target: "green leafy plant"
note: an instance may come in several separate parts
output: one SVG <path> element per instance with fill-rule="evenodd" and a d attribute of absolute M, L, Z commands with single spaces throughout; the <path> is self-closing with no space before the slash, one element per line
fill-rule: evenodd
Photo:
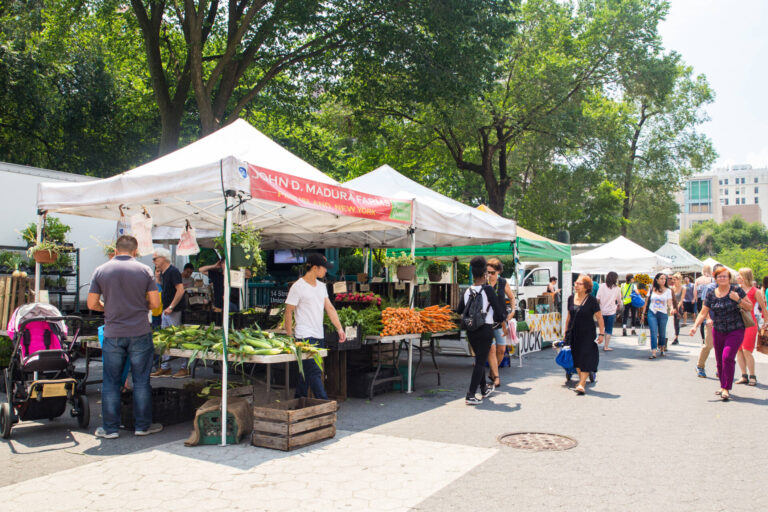
<path fill-rule="evenodd" d="M 383 260 L 384 264 L 391 267 L 403 266 L 416 265 L 416 259 L 403 251 L 392 256 L 386 257 Z"/>
<path fill-rule="evenodd" d="M 431 275 L 437 274 L 442 275 L 447 269 L 447 265 L 444 264 L 437 261 L 432 261 L 427 267 L 427 273 Z"/>
<path fill-rule="evenodd" d="M 248 268 L 253 271 L 257 271 L 264 265 L 264 261 L 262 253 L 260 249 L 260 230 L 253 227 L 245 225 L 234 225 L 232 229 L 231 242 L 231 247 L 239 247 L 244 251 L 246 258 L 251 262 Z M 223 250 L 226 242 L 223 232 L 220 236 L 215 239 L 216 245 Z"/>
<path fill-rule="evenodd" d="M 56 217 L 47 217 L 43 229 L 43 239 L 48 241 L 55 242 L 59 244 L 65 244 L 67 241 L 67 234 L 71 231 L 71 227 L 63 223 Z M 37 223 L 29 223 L 21 233 L 22 238 L 30 245 L 35 245 L 37 241 Z"/>
<path fill-rule="evenodd" d="M 12 353 L 13 344 L 10 338 L 6 336 L 0 336 L 0 367 L 7 367 L 10 362 L 10 357 Z"/>

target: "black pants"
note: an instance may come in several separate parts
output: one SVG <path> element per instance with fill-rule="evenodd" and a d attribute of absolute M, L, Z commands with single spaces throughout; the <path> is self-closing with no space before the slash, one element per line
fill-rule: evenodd
<path fill-rule="evenodd" d="M 680 315 L 675 313 L 674 318 L 674 326 L 675 337 L 676 339 L 679 335 L 680 327 Z"/>
<path fill-rule="evenodd" d="M 485 366 L 493 340 L 493 329 L 491 324 L 486 324 L 474 331 L 468 331 L 467 335 L 469 343 L 475 353 L 475 360 L 469 389 L 467 394 L 467 398 L 474 397 L 479 386 L 482 393 L 486 389 Z"/>
<path fill-rule="evenodd" d="M 628 326 L 627 320 L 631 318 L 631 322 L 628 327 L 635 328 L 637 320 L 636 317 L 636 309 L 630 304 L 624 304 L 623 319 L 623 327 L 625 330 Z"/>

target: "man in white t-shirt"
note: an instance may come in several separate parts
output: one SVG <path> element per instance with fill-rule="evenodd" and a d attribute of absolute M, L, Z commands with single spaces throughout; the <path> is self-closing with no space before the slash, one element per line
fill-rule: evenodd
<path fill-rule="evenodd" d="M 325 276 L 330 265 L 325 257 L 318 253 L 312 253 L 306 259 L 307 271 L 305 275 L 297 280 L 291 287 L 286 300 L 285 325 L 287 335 L 294 336 L 297 340 L 306 341 L 324 348 L 323 311 L 327 313 L 338 333 L 340 344 L 346 340 L 346 335 L 341 325 L 336 311 L 329 299 L 325 283 L 318 280 Z M 306 397 L 310 386 L 317 399 L 328 399 L 322 380 L 322 372 L 313 359 L 305 359 L 303 363 L 304 376 L 299 375 L 295 398 Z"/>

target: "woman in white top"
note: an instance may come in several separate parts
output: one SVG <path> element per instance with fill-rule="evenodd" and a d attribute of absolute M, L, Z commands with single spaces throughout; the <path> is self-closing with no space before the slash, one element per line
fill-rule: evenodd
<path fill-rule="evenodd" d="M 667 276 L 662 273 L 658 273 L 654 278 L 652 286 L 645 304 L 642 316 L 643 322 L 647 318 L 650 330 L 651 346 L 652 355 L 648 359 L 656 359 L 657 344 L 661 355 L 665 355 L 667 349 L 666 338 L 666 332 L 668 316 L 668 312 L 673 311 L 673 302 L 671 290 L 667 286 Z"/>
<path fill-rule="evenodd" d="M 473 303 L 478 300 L 482 301 L 482 308 L 480 312 L 483 317 L 479 323 L 472 328 L 466 327 L 468 341 L 475 353 L 475 361 L 469 388 L 465 400 L 466 405 L 477 405 L 482 403 L 482 399 L 488 397 L 495 390 L 494 383 L 486 384 L 485 367 L 492 344 L 494 323 L 505 321 L 505 309 L 498 299 L 498 296 L 492 287 L 487 284 L 486 276 L 487 260 L 480 255 L 471 260 L 470 267 L 473 278 L 473 284 L 461 297 L 457 310 L 460 315 L 468 308 L 468 313 L 474 310 Z M 483 398 L 477 398 L 476 393 L 479 387 Z M 504 337 L 507 333 L 505 322 L 502 326 Z"/>
<path fill-rule="evenodd" d="M 612 351 L 613 349 L 609 348 L 609 344 L 617 312 L 618 306 L 622 299 L 620 289 L 617 284 L 619 275 L 615 272 L 609 272 L 606 277 L 606 281 L 600 285 L 597 294 L 597 300 L 598 300 L 605 327 L 605 336 L 603 348 L 604 351 Z"/>

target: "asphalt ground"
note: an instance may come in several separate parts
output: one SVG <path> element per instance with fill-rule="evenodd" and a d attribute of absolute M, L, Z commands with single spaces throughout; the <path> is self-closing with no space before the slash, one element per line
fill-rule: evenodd
<path fill-rule="evenodd" d="M 768 510 L 761 477 L 763 468 L 768 467 L 768 451 L 763 447 L 762 426 L 768 423 L 768 386 L 760 382 L 756 387 L 734 385 L 731 402 L 721 402 L 714 393 L 719 387 L 713 353 L 707 361 L 707 379 L 696 378 L 695 367 L 701 340 L 683 335 L 667 356 L 648 361 L 649 347 L 638 347 L 635 337 L 614 337 L 611 352 L 602 352 L 597 383 L 588 386 L 586 396 L 578 396 L 564 382 L 564 372 L 554 364 L 554 352 L 549 350 L 526 356 L 522 367 L 514 365 L 501 371 L 502 386 L 480 406 L 466 406 L 463 401 L 471 370 L 471 358 L 439 356 L 442 380 L 438 387 L 435 375 L 417 376 L 414 394 L 391 392 L 370 399 L 350 399 L 340 405 L 337 424 L 340 434 L 334 441 L 288 454 L 243 446 L 256 458 L 249 467 L 258 468 L 271 456 L 289 460 L 312 459 L 346 439 L 364 435 L 381 443 L 375 457 L 397 457 L 401 469 L 386 477 L 392 488 L 421 482 L 408 468 L 440 474 L 442 485 L 427 482 L 412 489 L 412 501 L 387 507 L 394 510 L 476 510 L 505 508 L 519 510 L 651 510 L 654 506 L 667 510 Z M 60 480 L 95 463 L 115 462 L 130 475 L 132 455 L 178 446 L 189 434 L 190 424 L 172 426 L 155 435 L 139 438 L 127 434 L 110 441 L 95 439 L 91 433 L 98 424 L 98 388 L 90 390 L 93 422 L 88 432 L 79 431 L 72 417 L 14 427 L 12 440 L 0 443 L 0 497 L 11 494 L 25 482 L 48 477 Z M 576 441 L 577 447 L 563 451 L 529 451 L 507 447 L 498 440 L 501 435 L 516 432 L 539 432 L 563 435 Z M 443 454 L 457 453 L 451 460 L 420 465 L 403 450 L 402 442 L 419 443 L 413 453 L 421 453 L 432 444 Z M 335 496 L 354 498 L 346 481 L 327 482 Z M 756 353 L 758 379 L 768 380 L 768 357 Z M 371 498 L 366 507 L 377 510 L 384 501 Z M 356 490 L 374 497 L 381 486 Z M 369 468 L 345 466 L 342 471 L 354 474 Z M 455 464 L 449 472 L 439 471 Z"/>

